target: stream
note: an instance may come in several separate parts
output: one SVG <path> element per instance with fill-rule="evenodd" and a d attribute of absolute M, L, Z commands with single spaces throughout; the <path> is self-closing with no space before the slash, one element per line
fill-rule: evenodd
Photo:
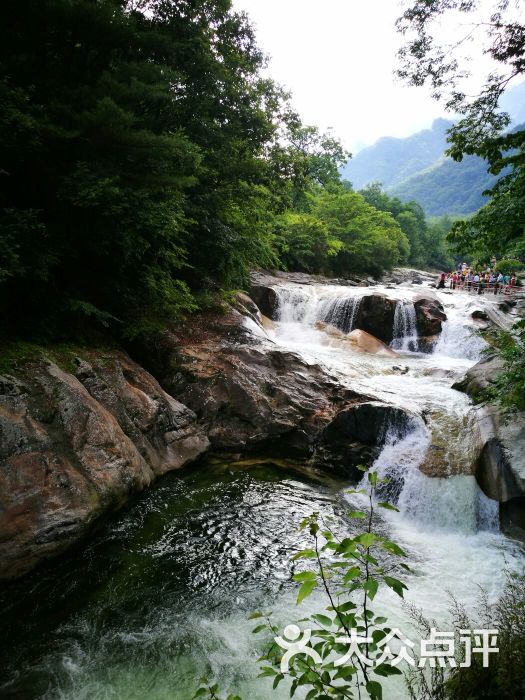
<path fill-rule="evenodd" d="M 209 456 L 188 468 L 165 476 L 121 512 L 111 517 L 88 544 L 40 568 L 37 572 L 0 590 L 2 633 L 0 640 L 0 697 L 15 700 L 49 699 L 190 700 L 204 674 L 216 679 L 224 693 L 232 692 L 247 700 L 265 700 L 289 697 L 287 684 L 272 692 L 270 680 L 257 678 L 260 647 L 247 615 L 256 609 L 271 610 L 281 628 L 327 605 L 319 592 L 297 607 L 290 556 L 308 542 L 297 529 L 300 520 L 314 511 L 333 518 L 341 533 L 355 527 L 345 515 L 359 497 L 346 494 L 347 482 L 284 462 Z M 451 631 L 449 591 L 471 611 L 475 610 L 481 585 L 491 601 L 497 599 L 505 580 L 505 569 L 523 570 L 524 547 L 498 531 L 498 504 L 483 495 L 471 473 L 478 437 L 474 409 L 468 396 L 450 387 L 481 355 L 485 341 L 473 333 L 472 309 L 495 304 L 463 294 L 438 293 L 448 318 L 432 354 L 419 353 L 412 301 L 416 288 L 374 286 L 369 288 L 283 284 L 278 287 L 279 319 L 265 331 L 253 329 L 269 347 L 279 347 L 299 353 L 307 362 L 320 364 L 343 385 L 408 411 L 414 417 L 404 435 L 388 430 L 375 469 L 393 478 L 391 495 L 401 512 L 384 512 L 376 526 L 405 549 L 414 574 L 402 574 L 407 587 L 406 599 Z M 351 348 L 332 328 L 351 331 L 361 296 L 378 290 L 398 300 L 392 346 L 399 357 L 372 355 Z M 410 637 L 411 623 L 398 598 L 390 589 L 378 596 L 376 607 Z M 385 684 L 385 700 L 408 698 L 401 679 Z M 419 468 L 430 456 L 439 464 L 440 477 L 425 476 Z"/>

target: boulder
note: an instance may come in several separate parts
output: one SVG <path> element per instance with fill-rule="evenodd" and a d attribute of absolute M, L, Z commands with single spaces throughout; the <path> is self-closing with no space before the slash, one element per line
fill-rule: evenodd
<path fill-rule="evenodd" d="M 484 358 L 470 368 L 461 380 L 453 384 L 453 388 L 466 393 L 475 399 L 479 398 L 482 392 L 492 385 L 496 376 L 503 370 L 503 362 L 499 356 L 495 355 L 491 355 Z"/>
<path fill-rule="evenodd" d="M 424 296 L 417 296 L 414 300 L 414 304 L 416 315 L 417 330 L 420 337 L 434 336 L 442 332 L 442 324 L 447 318 L 442 305 L 438 299 L 426 295 Z"/>
<path fill-rule="evenodd" d="M 275 289 L 269 286 L 255 284 L 250 287 L 250 296 L 262 314 L 270 318 L 275 319 L 278 306 L 278 297 Z"/>
<path fill-rule="evenodd" d="M 361 350 L 368 353 L 391 357 L 396 357 L 399 355 L 388 346 L 377 338 L 363 330 L 355 329 L 346 336 L 352 343 Z"/>
<path fill-rule="evenodd" d="M 102 515 L 122 505 L 130 495 L 148 486 L 155 477 L 171 469 L 177 469 L 206 451 L 209 443 L 193 412 L 165 393 L 151 375 L 134 363 L 123 353 L 111 352 L 93 359 L 79 358 L 67 372 L 46 359 L 24 366 L 16 378 L 8 375 L 0 380 L 0 578 L 14 578 L 28 572 L 44 559 L 57 555 L 82 538 Z"/>
<path fill-rule="evenodd" d="M 356 480 L 360 478 L 360 472 L 356 469 L 357 465 L 370 462 L 377 457 L 388 435 L 399 439 L 405 435 L 414 422 L 414 416 L 400 408 L 375 401 L 368 401 L 348 407 L 338 413 L 323 430 L 312 458 L 312 464 Z"/>
<path fill-rule="evenodd" d="M 396 301 L 380 293 L 376 293 L 363 296 L 354 321 L 354 328 L 365 331 L 388 345 L 393 340 L 393 330 Z"/>

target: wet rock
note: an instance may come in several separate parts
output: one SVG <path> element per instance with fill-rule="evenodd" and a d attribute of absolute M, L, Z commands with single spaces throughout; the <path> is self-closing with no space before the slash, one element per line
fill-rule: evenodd
<path fill-rule="evenodd" d="M 362 351 L 372 354 L 391 357 L 396 357 L 399 355 L 384 343 L 369 333 L 360 329 L 356 329 L 349 333 L 346 337 L 354 345 Z"/>
<path fill-rule="evenodd" d="M 272 287 L 263 285 L 253 284 L 250 289 L 250 296 L 257 306 L 261 313 L 270 318 L 275 319 L 278 306 L 278 297 L 276 292 Z"/>
<path fill-rule="evenodd" d="M 414 305 L 416 313 L 416 318 L 417 330 L 420 337 L 424 337 L 435 336 L 441 332 L 442 328 L 442 324 L 447 318 L 442 305 L 437 298 L 433 298 L 428 296 L 417 296 L 414 300 Z"/>
<path fill-rule="evenodd" d="M 393 330 L 396 301 L 380 293 L 376 293 L 363 296 L 357 313 L 354 320 L 354 328 L 365 331 L 380 340 L 384 343 L 389 344 L 393 338 Z"/>
<path fill-rule="evenodd" d="M 404 436 L 414 420 L 415 417 L 399 408 L 375 401 L 369 401 L 352 406 L 340 411 L 323 430 L 311 461 L 314 466 L 333 471 L 346 477 L 357 480 L 361 477 L 357 465 L 370 462 L 378 455 L 388 435 L 400 438 Z"/>
<path fill-rule="evenodd" d="M 28 572 L 44 559 L 57 555 L 82 538 L 102 515 L 124 503 L 130 495 L 147 487 L 157 475 L 191 461 L 207 449 L 209 443 L 192 412 L 164 392 L 151 376 L 122 353 L 111 353 L 89 362 L 84 358 L 77 360 L 77 377 L 48 361 L 33 362 L 18 378 L 2 377 L 0 401 L 0 578 L 13 578 Z"/>
<path fill-rule="evenodd" d="M 493 355 L 481 360 L 468 370 L 464 378 L 454 384 L 452 388 L 465 392 L 475 399 L 479 398 L 482 392 L 489 388 L 493 383 L 498 374 L 503 370 L 503 363 L 499 356 Z"/>

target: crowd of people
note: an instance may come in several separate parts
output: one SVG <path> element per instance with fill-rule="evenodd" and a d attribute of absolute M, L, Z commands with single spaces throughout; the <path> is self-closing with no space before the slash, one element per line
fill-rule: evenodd
<path fill-rule="evenodd" d="M 460 263 L 456 270 L 446 273 L 441 273 L 437 286 L 438 289 L 442 289 L 447 286 L 452 290 L 459 290 L 481 294 L 485 293 L 500 294 L 510 294 L 514 292 L 517 282 L 516 274 L 511 275 L 496 271 L 495 266 L 489 267 L 483 271 L 478 271 L 470 267 L 465 263 Z"/>

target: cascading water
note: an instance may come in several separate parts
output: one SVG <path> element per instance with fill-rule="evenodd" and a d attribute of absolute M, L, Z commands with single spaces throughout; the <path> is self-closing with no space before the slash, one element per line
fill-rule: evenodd
<path fill-rule="evenodd" d="M 404 300 L 399 300 L 396 305 L 394 317 L 393 338 L 391 345 L 393 349 L 406 352 L 408 351 L 417 352 L 419 343 L 418 337 L 416 313 L 414 304 L 410 301 Z"/>
<path fill-rule="evenodd" d="M 282 324 L 293 323 L 299 323 L 305 326 L 312 326 L 318 321 L 329 324 L 344 333 L 348 333 L 354 328 L 361 302 L 362 296 L 358 295 L 343 294 L 337 289 L 335 295 L 323 290 L 324 294 L 319 294 L 317 289 L 310 287 L 304 288 L 283 286 L 275 289 L 277 300 L 277 318 Z"/>
<path fill-rule="evenodd" d="M 414 419 L 408 425 L 404 435 L 400 436 L 399 427 L 392 427 L 387 435 L 383 449 L 374 463 L 373 468 L 381 478 L 388 478 L 388 483 L 379 489 L 381 497 L 396 504 L 403 518 L 432 531 L 474 533 L 481 530 L 497 531 L 499 507 L 497 502 L 486 497 L 477 484 L 474 477 L 470 475 L 459 475 L 452 477 L 428 477 L 420 469 L 427 457 L 428 449 L 431 443 L 431 434 L 421 419 Z"/>
<path fill-rule="evenodd" d="M 330 299 L 324 300 L 319 305 L 317 314 L 318 319 L 333 326 L 345 333 L 351 332 L 354 328 L 355 323 L 360 307 L 362 296 L 351 296 L 353 297 Z"/>

